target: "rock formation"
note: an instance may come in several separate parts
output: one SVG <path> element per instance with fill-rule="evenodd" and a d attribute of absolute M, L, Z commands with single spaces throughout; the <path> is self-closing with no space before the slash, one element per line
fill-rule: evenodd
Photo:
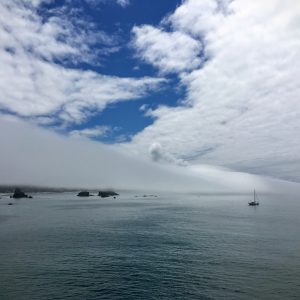
<path fill-rule="evenodd" d="M 80 197 L 89 197 L 90 195 L 91 194 L 87 191 L 82 191 L 78 193 L 77 196 Z"/>
<path fill-rule="evenodd" d="M 21 189 L 17 188 L 16 188 L 12 197 L 13 198 L 17 198 L 15 199 L 22 198 L 32 198 L 32 196 L 29 196 L 24 193 Z"/>
<path fill-rule="evenodd" d="M 98 196 L 99 196 L 103 198 L 109 197 L 111 196 L 115 196 L 119 195 L 119 194 L 113 191 L 100 191 L 98 192 Z"/>

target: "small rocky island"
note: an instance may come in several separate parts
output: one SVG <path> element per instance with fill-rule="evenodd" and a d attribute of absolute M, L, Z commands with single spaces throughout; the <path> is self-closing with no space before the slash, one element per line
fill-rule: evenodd
<path fill-rule="evenodd" d="M 102 198 L 106 198 L 112 196 L 118 196 L 119 194 L 113 191 L 99 191 L 98 193 L 98 197 L 99 196 Z"/>
<path fill-rule="evenodd" d="M 78 193 L 77 196 L 80 197 L 86 197 L 93 196 L 87 191 L 82 191 Z"/>
<path fill-rule="evenodd" d="M 30 196 L 24 193 L 20 188 L 16 188 L 14 192 L 13 196 L 10 197 L 17 199 L 24 198 L 32 198 L 32 196 Z"/>
<path fill-rule="evenodd" d="M 120 195 L 114 191 L 108 190 L 103 190 L 98 192 L 98 196 L 102 198 L 113 197 Z M 84 190 L 82 191 L 81 191 L 76 195 L 79 197 L 86 197 L 95 196 L 88 191 Z"/>

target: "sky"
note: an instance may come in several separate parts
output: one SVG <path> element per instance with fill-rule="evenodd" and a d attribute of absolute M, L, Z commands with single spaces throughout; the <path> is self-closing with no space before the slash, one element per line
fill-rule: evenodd
<path fill-rule="evenodd" d="M 122 161 L 116 181 L 114 173 L 107 177 L 104 185 L 131 185 L 135 181 L 147 188 L 154 179 L 156 185 L 161 184 L 159 178 L 170 184 L 176 180 L 186 186 L 188 182 L 203 182 L 199 186 L 221 186 L 227 175 L 230 179 L 227 186 L 232 187 L 235 180 L 242 176 L 241 186 L 253 185 L 258 178 L 270 178 L 300 183 L 300 80 L 300 2 L 296 0 L 182 0 L 147 1 L 141 0 L 1 0 L 0 5 L 0 132 L 1 137 L 0 180 L 44 184 L 48 182 L 58 185 L 52 170 L 53 163 L 45 167 L 44 176 L 29 169 L 29 165 L 39 166 L 38 161 L 59 161 L 62 168 L 60 182 L 69 185 L 79 185 L 85 178 L 71 176 L 76 171 L 72 168 L 82 155 L 90 168 L 95 160 L 100 170 L 104 158 L 106 169 L 116 168 L 116 161 Z M 82 185 L 91 186 L 97 184 L 96 172 Z M 129 166 L 134 166 L 129 182 L 123 181 Z M 77 149 L 73 155 L 67 155 L 72 147 Z M 26 165 L 21 164 L 20 158 L 26 159 Z"/>

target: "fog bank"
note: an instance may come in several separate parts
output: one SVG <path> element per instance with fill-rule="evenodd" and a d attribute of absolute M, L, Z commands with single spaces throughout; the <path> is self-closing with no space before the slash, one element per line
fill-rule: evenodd
<path fill-rule="evenodd" d="M 250 192 L 254 187 L 262 191 L 269 192 L 279 183 L 281 188 L 288 189 L 298 189 L 298 185 L 278 181 L 210 166 L 174 166 L 156 163 L 140 159 L 117 146 L 107 145 L 81 138 L 72 138 L 60 135 L 24 122 L 14 118 L 0 117 L 0 138 L 1 144 L 0 167 L 0 184 L 18 184 L 56 187 L 105 188 L 167 191 L 182 192 Z"/>

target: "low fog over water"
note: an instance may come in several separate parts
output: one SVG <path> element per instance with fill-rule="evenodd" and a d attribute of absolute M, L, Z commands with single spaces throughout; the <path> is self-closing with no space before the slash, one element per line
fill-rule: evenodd
<path fill-rule="evenodd" d="M 51 132 L 12 118 L 0 118 L 0 127 L 1 152 L 0 161 L 0 184 L 13 184 L 36 185 L 55 187 L 115 188 L 119 189 L 156 190 L 191 192 L 250 192 L 254 187 L 260 190 L 266 192 L 299 190 L 298 184 L 290 183 L 273 179 L 268 179 L 261 177 L 205 165 L 183 166 L 169 165 L 140 159 L 131 153 L 126 153 L 122 147 L 107 145 L 80 138 L 71 138 Z"/>

